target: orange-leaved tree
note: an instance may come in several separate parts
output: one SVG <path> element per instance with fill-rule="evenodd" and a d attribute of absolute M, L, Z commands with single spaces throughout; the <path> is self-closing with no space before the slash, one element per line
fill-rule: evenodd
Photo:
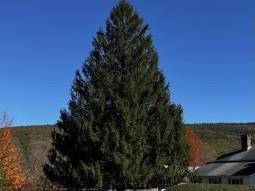
<path fill-rule="evenodd" d="M 187 131 L 186 132 L 186 138 L 187 140 L 191 146 L 190 153 L 190 157 L 192 166 L 201 166 L 199 165 L 203 164 L 203 162 L 201 158 L 201 154 L 202 144 L 201 140 L 193 133 L 192 129 L 193 128 L 189 126 Z"/>
<path fill-rule="evenodd" d="M 22 170 L 20 162 L 22 160 L 18 151 L 11 143 L 11 131 L 10 127 L 12 126 L 12 121 L 5 112 L 0 117 L 0 127 L 2 128 L 0 131 L 0 160 L 3 166 L 4 171 L 6 176 L 8 186 L 8 190 L 17 190 L 23 187 L 26 183 L 26 179 Z"/>

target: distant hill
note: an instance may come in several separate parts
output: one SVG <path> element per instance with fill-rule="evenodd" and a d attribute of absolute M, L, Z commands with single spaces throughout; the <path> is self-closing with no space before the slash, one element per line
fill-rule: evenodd
<path fill-rule="evenodd" d="M 215 159 L 218 155 L 223 153 L 233 148 L 240 147 L 240 135 L 242 134 L 251 133 L 255 141 L 255 122 L 251 123 L 214 123 L 192 124 L 187 124 L 187 126 L 192 126 L 195 134 L 202 140 L 203 144 L 203 148 L 202 157 L 205 162 L 211 161 Z M 34 154 L 44 158 L 46 157 L 47 150 L 50 148 L 51 138 L 51 132 L 55 126 L 47 125 L 39 125 L 37 126 L 26 126 L 16 127 L 12 128 L 12 142 L 21 150 L 23 157 L 23 164 L 25 168 L 34 160 Z"/>
<path fill-rule="evenodd" d="M 216 157 L 225 152 L 234 148 L 239 148 L 240 146 L 240 135 L 245 134 L 251 134 L 253 139 L 253 143 L 255 146 L 255 122 L 250 122 L 252 123 L 215 123 L 193 124 L 187 124 L 188 126 L 192 126 L 193 128 L 194 133 L 200 138 L 203 143 L 203 148 L 202 157 L 205 162 L 211 161 L 215 159 Z"/>
<path fill-rule="evenodd" d="M 50 148 L 51 142 L 51 133 L 54 127 L 55 126 L 49 125 L 38 125 L 34 126 L 23 126 L 13 127 L 11 132 L 11 136 L 13 144 L 19 148 L 22 154 L 23 162 L 23 164 L 26 168 L 30 162 L 33 162 L 30 160 L 34 160 L 34 155 L 36 155 L 42 157 L 46 157 L 47 150 Z"/>

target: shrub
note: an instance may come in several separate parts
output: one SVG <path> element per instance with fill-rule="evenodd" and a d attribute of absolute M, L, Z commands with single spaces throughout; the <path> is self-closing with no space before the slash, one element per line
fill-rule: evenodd
<path fill-rule="evenodd" d="M 208 184 L 181 184 L 183 185 L 179 185 L 171 187 L 166 191 L 255 191 L 255 187 L 251 186 L 241 185 L 230 185 Z"/>
<path fill-rule="evenodd" d="M 8 187 L 7 182 L 6 175 L 2 164 L 0 161 L 0 191 L 4 191 L 7 190 Z"/>

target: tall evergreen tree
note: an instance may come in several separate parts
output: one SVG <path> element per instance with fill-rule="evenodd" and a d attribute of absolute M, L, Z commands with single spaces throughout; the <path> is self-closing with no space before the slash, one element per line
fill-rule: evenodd
<path fill-rule="evenodd" d="M 53 146 L 48 155 L 49 160 L 44 169 L 46 174 L 51 180 L 59 183 L 71 189 L 90 188 L 113 188 L 121 190 L 128 188 L 141 188 L 165 184 L 176 175 L 174 169 L 187 164 L 187 146 L 182 121 L 182 109 L 170 102 L 170 94 L 163 74 L 158 68 L 158 56 L 152 44 L 152 38 L 148 31 L 148 27 L 128 3 L 122 0 L 111 12 L 106 24 L 106 31 L 100 30 L 93 41 L 93 49 L 81 70 L 76 72 L 71 92 L 71 97 L 68 110 L 63 110 L 56 130 L 52 133 Z"/>

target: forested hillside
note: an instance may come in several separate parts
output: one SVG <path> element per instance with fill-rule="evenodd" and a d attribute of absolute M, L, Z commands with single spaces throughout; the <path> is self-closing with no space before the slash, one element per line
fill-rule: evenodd
<path fill-rule="evenodd" d="M 193 126 L 193 131 L 201 140 L 203 142 L 202 159 L 206 162 L 214 160 L 216 157 L 225 152 L 234 148 L 239 148 L 240 146 L 240 135 L 245 134 L 251 134 L 253 139 L 253 144 L 255 144 L 255 123 L 213 123 L 215 124 L 209 123 L 211 124 L 191 124 L 187 126 Z"/>
<path fill-rule="evenodd" d="M 27 177 L 36 184 L 43 174 L 42 166 L 45 162 L 47 154 L 47 152 L 51 145 L 51 132 L 55 127 L 51 125 L 34 125 L 36 126 L 31 126 L 13 127 L 11 131 L 11 140 L 14 145 L 21 151 L 22 157 L 22 164 Z M 248 133 L 252 134 L 253 139 L 253 143 L 255 143 L 255 123 L 219 123 L 217 124 L 187 124 L 186 126 L 192 127 L 192 131 L 199 137 L 202 142 L 202 154 L 201 159 L 205 162 L 211 161 L 221 154 L 231 149 L 240 147 L 240 135 Z"/>
<path fill-rule="evenodd" d="M 252 134 L 253 140 L 255 143 L 255 123 L 219 123 L 215 124 L 186 124 L 193 127 L 193 132 L 202 140 L 203 144 L 202 159 L 206 162 L 213 160 L 219 155 L 233 148 L 238 148 L 240 144 L 240 135 L 248 133 Z M 12 128 L 12 142 L 19 147 L 23 155 L 23 163 L 26 168 L 33 162 L 37 161 L 39 163 L 43 161 L 51 142 L 51 132 L 54 126 L 49 125 L 45 125 L 41 126 L 40 125 L 36 126 L 28 126 L 16 127 Z"/>

